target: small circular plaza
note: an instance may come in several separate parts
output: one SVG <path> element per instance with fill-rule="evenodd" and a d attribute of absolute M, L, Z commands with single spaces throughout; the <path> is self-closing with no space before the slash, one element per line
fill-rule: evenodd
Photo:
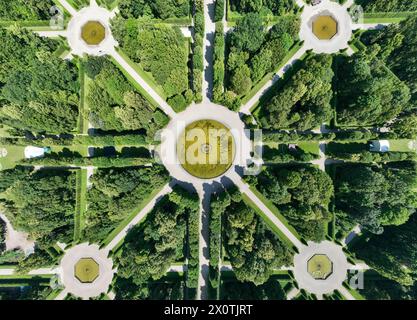
<path fill-rule="evenodd" d="M 61 281 L 65 292 L 72 294 L 77 297 L 85 299 L 93 298 L 108 292 L 114 275 L 113 264 L 112 259 L 108 257 L 108 251 L 101 249 L 96 244 L 92 245 L 84 243 L 67 249 L 60 263 L 61 275 Z"/>
<path fill-rule="evenodd" d="M 300 288 L 317 295 L 329 294 L 341 288 L 347 277 L 349 266 L 347 259 L 342 247 L 330 241 L 325 241 L 318 243 L 309 241 L 307 246 L 303 246 L 298 253 L 294 257 L 294 276 Z"/>
<path fill-rule="evenodd" d="M 96 56 L 100 56 L 112 53 L 118 45 L 117 41 L 114 39 L 111 32 L 110 23 L 115 14 L 102 7 L 94 6 L 90 6 L 82 9 L 74 14 L 68 24 L 67 33 L 67 39 L 73 55 L 81 55 L 86 54 Z"/>
<path fill-rule="evenodd" d="M 304 5 L 301 20 L 300 39 L 303 41 L 306 48 L 312 50 L 316 53 L 335 53 L 340 51 L 349 47 L 349 42 L 352 36 L 352 19 L 348 11 L 348 8 L 336 2 L 328 0 L 324 0 L 319 4 L 314 6 L 310 5 Z"/>

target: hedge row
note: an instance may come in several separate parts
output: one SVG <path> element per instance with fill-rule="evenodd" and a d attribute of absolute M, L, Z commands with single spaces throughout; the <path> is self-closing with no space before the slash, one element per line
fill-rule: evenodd
<path fill-rule="evenodd" d="M 223 20 L 224 16 L 225 4 L 225 0 L 216 0 L 215 5 L 215 22 L 219 22 Z"/>
<path fill-rule="evenodd" d="M 70 146 L 74 145 L 97 146 L 114 146 L 118 145 L 123 146 L 144 146 L 148 144 L 146 136 L 138 134 L 127 134 L 129 135 L 111 136 L 113 135 L 93 136 L 75 136 L 63 138 L 52 138 L 52 137 L 29 139 L 30 138 L 0 138 L 0 145 L 18 145 L 25 146 L 30 145 L 41 146 Z"/>
<path fill-rule="evenodd" d="M 224 84 L 225 76 L 225 46 L 224 27 L 223 22 L 216 22 L 216 28 L 214 44 L 214 54 L 213 61 L 214 65 L 213 84 L 213 96 L 214 102 L 221 104 L 223 103 Z"/>
<path fill-rule="evenodd" d="M 353 141 L 385 139 L 395 139 L 397 135 L 390 133 L 384 133 L 374 132 L 367 130 L 350 130 L 348 131 L 341 131 L 329 133 L 322 134 L 310 133 L 300 133 L 296 131 L 283 131 L 279 132 L 271 131 L 263 131 L 263 142 L 287 142 L 310 141 Z"/>
<path fill-rule="evenodd" d="M 271 148 L 266 145 L 263 149 L 263 159 L 266 164 L 282 163 L 301 162 L 309 162 L 318 159 L 319 155 L 307 152 L 302 149 L 298 147 L 295 149 L 290 149 L 288 145 L 281 144 L 276 148 Z"/>
<path fill-rule="evenodd" d="M 55 156 L 51 155 L 44 158 L 24 159 L 19 163 L 26 165 L 31 165 L 65 167 L 71 166 L 80 167 L 92 166 L 101 168 L 118 167 L 139 166 L 148 165 L 155 162 L 155 160 L 149 156 L 150 157 L 121 157 L 123 156 L 107 157 L 103 156 L 90 158 L 73 156 L 66 157 L 60 156 Z"/>
<path fill-rule="evenodd" d="M 203 51 L 204 41 L 205 24 L 204 17 L 204 4 L 203 0 L 196 0 L 195 3 L 194 26 L 195 36 L 194 35 L 193 54 L 193 82 L 194 98 L 197 103 L 200 103 L 202 100 L 202 88 L 204 65 L 204 49 Z"/>
<path fill-rule="evenodd" d="M 393 152 L 381 153 L 366 151 L 364 151 L 357 153 L 337 152 L 331 151 L 326 152 L 326 156 L 338 160 L 342 160 L 352 162 L 370 163 L 375 162 L 393 162 L 411 160 L 417 160 L 417 154 L 414 152 Z"/>

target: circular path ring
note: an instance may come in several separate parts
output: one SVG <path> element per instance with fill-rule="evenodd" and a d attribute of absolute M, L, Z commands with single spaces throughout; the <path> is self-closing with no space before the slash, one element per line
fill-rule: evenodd
<path fill-rule="evenodd" d="M 347 273 L 349 268 L 349 264 L 341 246 L 329 241 L 324 241 L 320 243 L 315 243 L 310 241 L 307 246 L 303 246 L 300 250 L 300 252 L 294 256 L 294 276 L 300 288 L 314 294 L 321 295 L 330 293 L 340 288 L 347 277 Z M 321 279 L 317 280 L 309 273 L 307 268 L 309 259 L 316 255 L 325 255 L 329 258 L 333 265 L 333 273 L 324 280 Z"/>
<path fill-rule="evenodd" d="M 103 293 L 107 293 L 108 291 L 114 275 L 113 264 L 112 259 L 108 258 L 108 250 L 100 250 L 99 245 L 91 245 L 87 243 L 84 243 L 73 247 L 66 251 L 64 256 L 61 261 L 60 267 L 61 271 L 61 279 L 66 291 L 78 297 L 85 299 L 96 297 Z M 79 259 L 92 258 L 99 266 L 99 275 L 92 283 L 82 283 L 75 275 L 75 265 L 81 260 Z"/>

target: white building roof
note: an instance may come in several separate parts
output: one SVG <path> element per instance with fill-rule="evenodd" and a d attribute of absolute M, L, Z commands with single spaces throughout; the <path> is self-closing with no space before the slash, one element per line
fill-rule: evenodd
<path fill-rule="evenodd" d="M 37 147 L 31 146 L 29 146 L 25 148 L 24 153 L 26 159 L 42 157 L 44 156 L 45 152 L 44 148 Z"/>

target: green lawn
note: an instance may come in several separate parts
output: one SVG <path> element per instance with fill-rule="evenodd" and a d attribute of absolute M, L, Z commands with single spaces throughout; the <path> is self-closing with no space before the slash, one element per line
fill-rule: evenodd
<path fill-rule="evenodd" d="M 343 285 L 356 300 L 366 300 L 366 298 L 361 295 L 358 291 L 351 288 L 347 283 L 343 283 Z"/>
<path fill-rule="evenodd" d="M 25 147 L 23 146 L 1 146 L 0 144 L 0 150 L 4 151 L 4 149 L 7 153 L 8 154 L 4 157 L 0 157 L 0 170 L 10 169 L 14 167 L 15 167 L 16 163 L 24 159 L 24 153 Z"/>
<path fill-rule="evenodd" d="M 303 141 L 297 143 L 298 147 L 308 153 L 319 155 L 320 151 L 320 145 L 318 141 Z"/>
<path fill-rule="evenodd" d="M 389 140 L 390 146 L 390 151 L 395 152 L 408 152 L 417 151 L 417 141 L 413 140 L 403 139 L 399 140 Z"/>
<path fill-rule="evenodd" d="M 10 135 L 7 131 L 11 129 L 12 129 L 12 128 L 6 125 L 2 124 L 0 127 L 0 137 L 10 137 Z"/>
<path fill-rule="evenodd" d="M 87 157 L 88 155 L 88 146 L 82 145 L 74 145 L 70 146 L 51 146 L 51 152 L 54 153 L 60 153 L 75 152 L 79 154 L 84 157 Z"/>

